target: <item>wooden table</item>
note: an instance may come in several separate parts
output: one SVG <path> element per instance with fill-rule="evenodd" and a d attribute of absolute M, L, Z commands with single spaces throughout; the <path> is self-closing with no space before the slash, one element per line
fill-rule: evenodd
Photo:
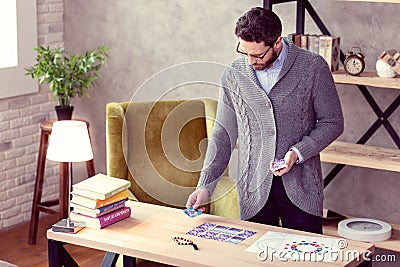
<path fill-rule="evenodd" d="M 206 214 L 194 218 L 190 218 L 182 212 L 182 210 L 138 202 L 128 201 L 127 203 L 132 209 L 131 217 L 100 230 L 87 227 L 76 234 L 53 232 L 50 228 L 47 232 L 49 248 L 49 267 L 62 266 L 62 262 L 71 260 L 61 245 L 68 243 L 101 250 L 108 252 L 103 263 L 114 261 L 113 255 L 124 254 L 124 263 L 130 266 L 134 265 L 134 257 L 145 259 L 177 266 L 253 266 L 257 265 L 264 266 L 310 266 L 356 266 L 363 261 L 362 257 L 358 260 L 351 255 L 347 261 L 339 261 L 334 263 L 281 261 L 277 257 L 272 260 L 260 261 L 256 253 L 247 252 L 246 249 L 268 231 L 276 231 L 294 234 L 327 237 L 315 234 L 232 219 Z M 184 234 L 205 222 L 240 228 L 258 232 L 254 235 L 237 244 L 216 241 Z M 356 250 L 362 253 L 368 250 L 374 252 L 374 244 L 353 241 L 349 240 L 344 252 L 348 250 Z M 192 239 L 199 248 L 196 252 L 192 246 L 179 246 L 171 239 L 176 236 Z"/>

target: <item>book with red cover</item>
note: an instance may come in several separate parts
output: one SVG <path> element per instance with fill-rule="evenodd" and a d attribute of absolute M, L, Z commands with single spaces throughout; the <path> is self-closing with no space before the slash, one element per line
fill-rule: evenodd
<path fill-rule="evenodd" d="M 86 223 L 86 227 L 92 228 L 101 229 L 120 221 L 127 218 L 131 216 L 131 211 L 130 207 L 123 207 L 99 217 L 92 217 L 76 213 L 72 211 L 70 214 L 70 217 L 72 221 L 83 221 Z"/>

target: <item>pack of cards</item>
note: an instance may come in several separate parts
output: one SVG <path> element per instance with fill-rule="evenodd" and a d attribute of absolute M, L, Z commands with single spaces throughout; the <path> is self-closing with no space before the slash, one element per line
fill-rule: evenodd
<path fill-rule="evenodd" d="M 284 159 L 279 159 L 281 160 L 275 160 L 272 165 L 273 170 L 276 171 L 284 168 L 287 167 L 287 166 Z"/>
<path fill-rule="evenodd" d="M 202 214 L 203 213 L 199 210 L 195 209 L 191 207 L 190 207 L 186 209 L 185 208 L 184 213 L 187 215 L 192 218 L 196 217 L 197 216 Z"/>

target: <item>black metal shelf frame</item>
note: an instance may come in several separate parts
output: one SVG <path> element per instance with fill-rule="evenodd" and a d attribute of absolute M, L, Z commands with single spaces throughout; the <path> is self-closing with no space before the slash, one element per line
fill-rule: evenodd
<path fill-rule="evenodd" d="M 378 118 L 356 143 L 359 144 L 365 144 L 380 127 L 384 126 L 387 132 L 400 150 L 400 138 L 389 121 L 389 118 L 400 105 L 400 94 L 383 112 L 365 85 L 356 85 Z M 304 33 L 305 19 L 305 13 L 306 9 L 310 16 L 324 35 L 331 35 L 331 34 L 308 0 L 263 0 L 263 6 L 268 9 L 272 10 L 273 3 L 274 4 L 289 2 L 296 2 L 296 33 L 300 34 Z M 324 180 L 324 186 L 326 187 L 343 168 L 345 164 L 337 164 L 327 175 Z M 345 56 L 342 50 L 340 52 L 340 59 L 343 64 Z"/>

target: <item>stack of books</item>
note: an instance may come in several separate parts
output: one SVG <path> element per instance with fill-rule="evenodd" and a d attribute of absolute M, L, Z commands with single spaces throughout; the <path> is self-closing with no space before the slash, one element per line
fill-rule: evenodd
<path fill-rule="evenodd" d="M 87 227 L 100 229 L 115 223 L 131 216 L 131 208 L 124 205 L 128 198 L 128 189 L 131 185 L 130 181 L 112 177 L 102 174 L 98 174 L 72 186 L 72 197 L 70 206 L 74 209 L 70 214 L 71 221 L 84 221 Z"/>
<path fill-rule="evenodd" d="M 288 35 L 288 39 L 289 39 L 296 45 L 300 47 L 320 55 L 326 60 L 332 72 L 339 70 L 340 52 L 340 37 L 336 36 L 323 35 L 311 34 L 299 34 L 293 33 Z"/>

